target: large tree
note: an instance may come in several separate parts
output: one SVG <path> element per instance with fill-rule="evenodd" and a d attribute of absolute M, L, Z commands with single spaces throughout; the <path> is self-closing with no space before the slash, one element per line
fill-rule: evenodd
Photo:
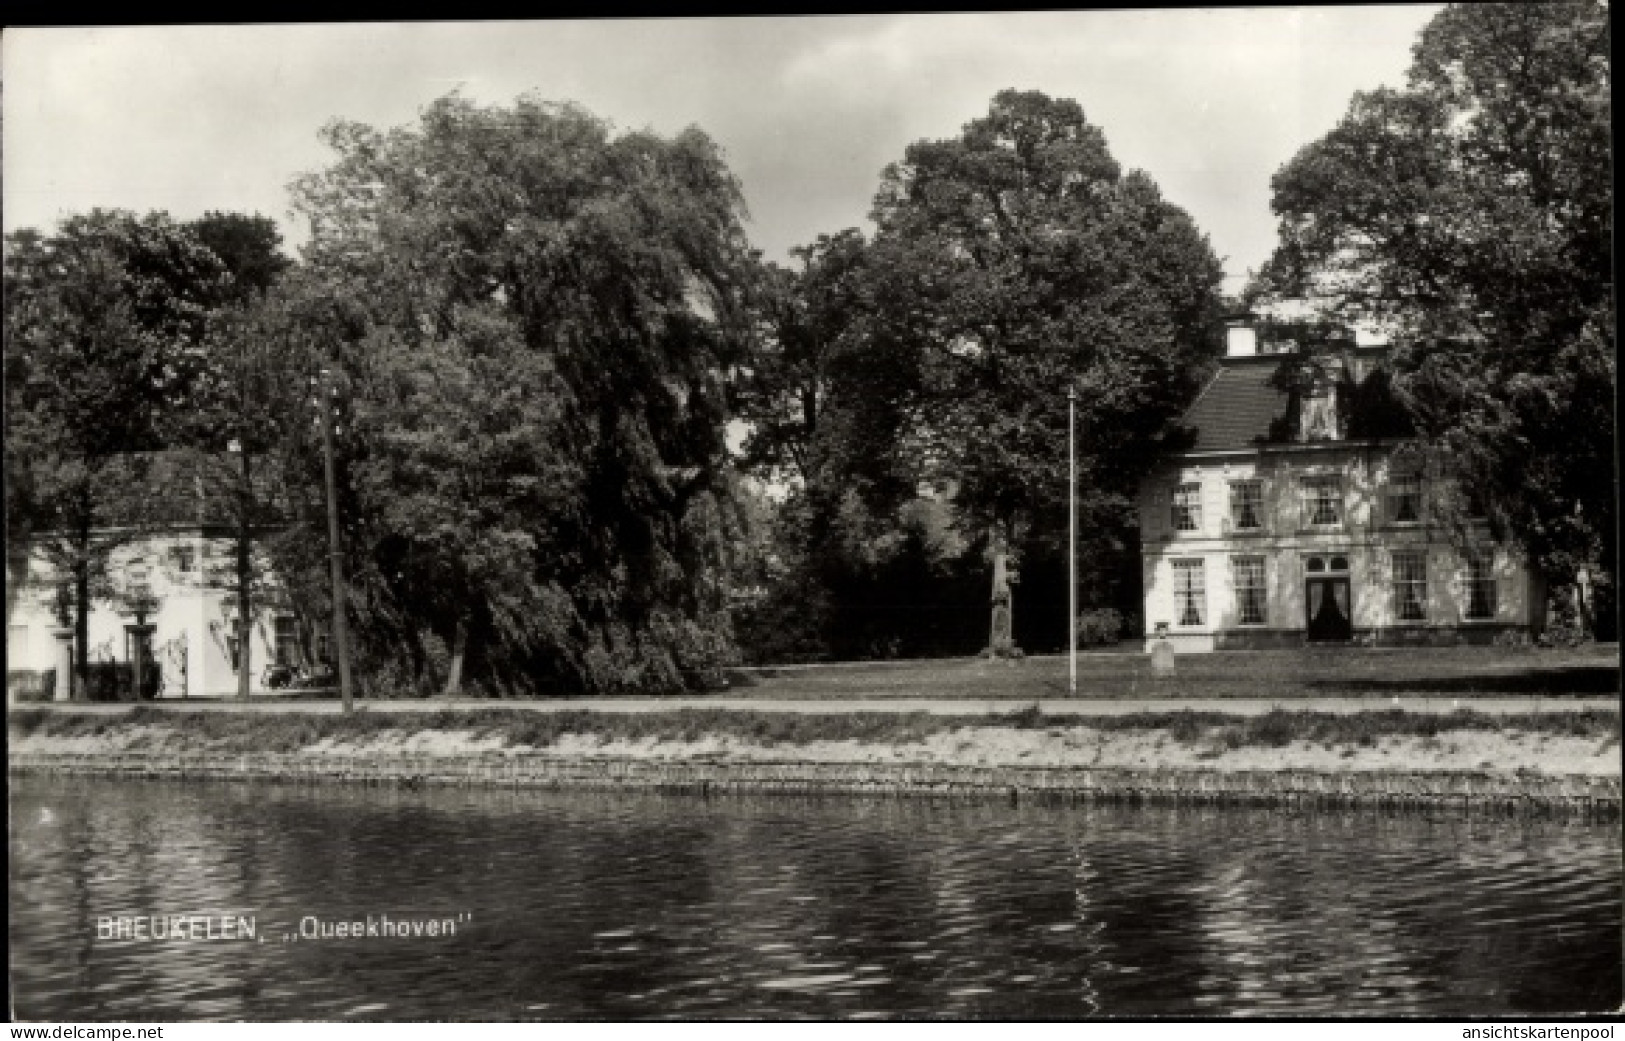
<path fill-rule="evenodd" d="M 733 356 L 746 253 L 740 192 L 714 144 L 697 129 L 666 139 L 649 132 L 621 133 L 577 107 L 523 98 L 510 107 L 484 107 L 452 96 L 428 106 L 419 124 L 383 133 L 354 123 L 335 123 L 325 134 L 338 162 L 296 183 L 296 205 L 312 222 L 305 258 L 312 278 L 362 319 L 360 336 L 330 336 L 323 349 L 349 383 L 353 418 L 341 462 L 364 633 L 427 661 L 433 646 L 449 646 L 461 672 L 497 689 L 673 690 L 702 680 L 730 653 L 721 574 L 730 479 L 724 441 L 724 376 Z"/>
<path fill-rule="evenodd" d="M 751 350 L 733 379 L 734 417 L 748 425 L 741 464 L 770 478 L 793 480 L 803 486 L 815 485 L 821 464 L 819 437 L 841 360 L 859 348 L 874 309 L 866 265 L 866 244 L 860 231 L 848 229 L 835 235 L 822 235 L 812 244 L 790 250 L 799 267 L 793 269 L 766 262 L 759 268 L 752 298 L 754 325 Z"/>
<path fill-rule="evenodd" d="M 229 288 L 229 276 L 214 254 L 168 217 L 99 210 L 65 219 L 50 237 L 28 230 L 8 236 L 5 260 L 7 381 L 7 485 L 25 490 L 15 513 L 8 503 L 8 537 L 22 537 L 47 560 L 63 586 L 62 606 L 70 605 L 75 636 L 74 692 L 83 697 L 88 677 L 88 617 L 92 599 L 111 592 L 106 569 L 110 554 L 150 523 L 155 504 L 145 491 L 144 454 L 164 447 L 164 417 L 184 405 L 206 366 L 205 338 L 212 317 Z"/>
<path fill-rule="evenodd" d="M 299 429 L 304 373 L 277 320 L 282 309 L 266 295 L 292 263 L 280 252 L 281 236 L 274 221 L 263 216 L 211 211 L 183 228 L 217 257 L 227 276 L 204 341 L 203 357 L 184 404 L 164 416 L 165 441 L 186 454 L 186 468 L 203 484 L 209 521 L 226 525 L 231 534 L 233 567 L 223 573 L 203 568 L 203 582 L 230 590 L 235 598 L 238 696 L 249 697 L 253 664 L 251 633 L 253 619 L 269 588 L 262 544 L 284 518 L 277 507 L 281 465 L 289 437 Z"/>
<path fill-rule="evenodd" d="M 1498 530 L 1519 541 L 1550 580 L 1569 583 L 1581 566 L 1599 570 L 1610 583 L 1616 570 L 1609 16 L 1605 3 L 1453 4 L 1423 29 L 1405 87 L 1357 94 L 1341 124 L 1286 164 L 1272 182 L 1282 241 L 1259 281 L 1264 296 L 1310 296 L 1332 317 L 1380 323 L 1395 340 L 1396 385 L 1431 454 L 1483 499 Z"/>
<path fill-rule="evenodd" d="M 872 212 L 878 228 L 869 265 L 884 274 L 886 311 L 896 335 L 887 352 L 911 352 L 917 380 L 903 432 L 925 471 L 950 488 L 958 510 L 988 533 L 998 584 L 1009 548 L 1034 536 L 1054 542 L 1065 533 L 1067 390 L 1075 388 L 1082 436 L 1080 509 L 1088 535 L 1103 547 L 1120 541 L 1128 526 L 1135 484 L 1151 463 L 1159 435 L 1188 400 L 1213 352 L 1221 269 L 1205 237 L 1142 171 L 1123 172 L 1077 102 L 1006 90 L 955 139 L 917 142 L 886 172 Z"/>

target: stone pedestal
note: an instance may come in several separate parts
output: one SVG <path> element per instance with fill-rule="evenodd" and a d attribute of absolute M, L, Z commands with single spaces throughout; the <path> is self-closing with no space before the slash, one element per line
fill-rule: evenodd
<path fill-rule="evenodd" d="M 1175 672 L 1175 653 L 1171 642 L 1165 637 L 1161 637 L 1154 642 L 1150 653 L 1152 674 L 1158 678 L 1172 676 Z"/>
<path fill-rule="evenodd" d="M 73 664 L 73 630 L 69 628 L 52 629 L 52 634 L 56 641 L 55 654 L 55 675 L 53 701 L 66 702 L 71 700 Z"/>

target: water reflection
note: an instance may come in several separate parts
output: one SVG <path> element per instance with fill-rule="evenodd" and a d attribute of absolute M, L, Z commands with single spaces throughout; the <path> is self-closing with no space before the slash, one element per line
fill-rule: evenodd
<path fill-rule="evenodd" d="M 26 1019 L 1059 1018 L 1162 1014 L 1468 1014 L 1605 1010 L 1620 1004 L 1620 838 L 1616 826 L 1458 815 L 1400 816 L 894 800 L 676 797 L 450 790 L 425 792 L 20 779 L 12 791 L 11 939 L 16 1013 Z M 254 914 L 259 942 L 98 940 L 98 915 Z M 473 914 L 456 936 L 283 942 L 305 914 L 324 919 L 452 917 Z"/>

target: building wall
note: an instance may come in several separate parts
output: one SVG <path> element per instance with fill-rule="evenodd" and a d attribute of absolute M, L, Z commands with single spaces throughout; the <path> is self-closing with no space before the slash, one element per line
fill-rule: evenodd
<path fill-rule="evenodd" d="M 231 659 L 229 638 L 233 636 L 236 600 L 234 590 L 235 561 L 233 541 L 184 532 L 146 538 L 116 550 L 107 569 L 117 587 L 138 560 L 148 567 L 148 586 L 158 603 L 146 621 L 154 626 L 151 646 L 163 680 L 158 696 L 166 698 L 233 695 L 239 684 Z M 10 676 L 53 669 L 56 665 L 59 627 L 53 607 L 57 580 L 50 565 L 37 554 L 31 556 L 8 622 L 7 669 Z M 90 661 L 130 661 L 126 634 L 136 617 L 122 604 L 104 599 L 94 601 L 88 620 Z M 275 658 L 276 618 L 290 616 L 287 611 L 261 603 L 250 630 L 250 693 L 264 693 L 264 666 Z"/>
<path fill-rule="evenodd" d="M 1538 631 L 1543 622 L 1544 591 L 1513 552 L 1493 544 L 1486 529 L 1470 533 L 1471 545 L 1490 555 L 1497 586 L 1493 618 L 1466 618 L 1468 595 L 1463 552 L 1437 522 L 1428 520 L 1427 484 L 1422 485 L 1421 521 L 1406 524 L 1393 519 L 1391 446 L 1370 444 L 1286 446 L 1226 457 L 1175 459 L 1158 470 L 1142 487 L 1140 503 L 1147 636 L 1154 636 L 1159 622 L 1166 622 L 1175 648 L 1186 651 L 1302 645 L 1306 635 L 1306 564 L 1310 557 L 1347 558 L 1353 632 L 1357 641 L 1390 644 L 1485 641 L 1506 630 Z M 1426 554 L 1426 618 L 1420 621 L 1401 620 L 1393 580 L 1393 555 L 1406 550 Z M 1262 625 L 1245 625 L 1239 620 L 1233 560 L 1242 555 L 1264 558 L 1267 615 Z M 1173 560 L 1203 560 L 1206 608 L 1200 626 L 1178 623 Z M 1310 525 L 1302 494 L 1304 477 L 1336 478 L 1342 483 L 1342 522 L 1324 526 Z M 1263 524 L 1257 531 L 1238 530 L 1232 515 L 1231 484 L 1249 480 L 1261 481 Z M 1199 526 L 1193 531 L 1176 530 L 1173 491 L 1182 482 L 1200 485 Z"/>

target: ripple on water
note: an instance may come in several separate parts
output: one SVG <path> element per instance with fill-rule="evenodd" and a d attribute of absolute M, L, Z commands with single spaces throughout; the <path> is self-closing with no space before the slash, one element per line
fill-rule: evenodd
<path fill-rule="evenodd" d="M 1437 814 L 1408 816 L 817 798 L 696 799 L 616 794 L 198 786 L 21 778 L 12 790 L 12 986 L 22 1019 L 466 1019 L 523 1015 L 556 1019 L 1066 1017 L 1178 1014 L 1531 1014 L 1616 1008 L 1620 1001 L 1620 834 L 1610 825 Z M 257 914 L 265 934 L 310 915 L 474 916 L 456 937 L 437 940 L 165 943 L 96 940 L 97 915 L 228 912 Z"/>

